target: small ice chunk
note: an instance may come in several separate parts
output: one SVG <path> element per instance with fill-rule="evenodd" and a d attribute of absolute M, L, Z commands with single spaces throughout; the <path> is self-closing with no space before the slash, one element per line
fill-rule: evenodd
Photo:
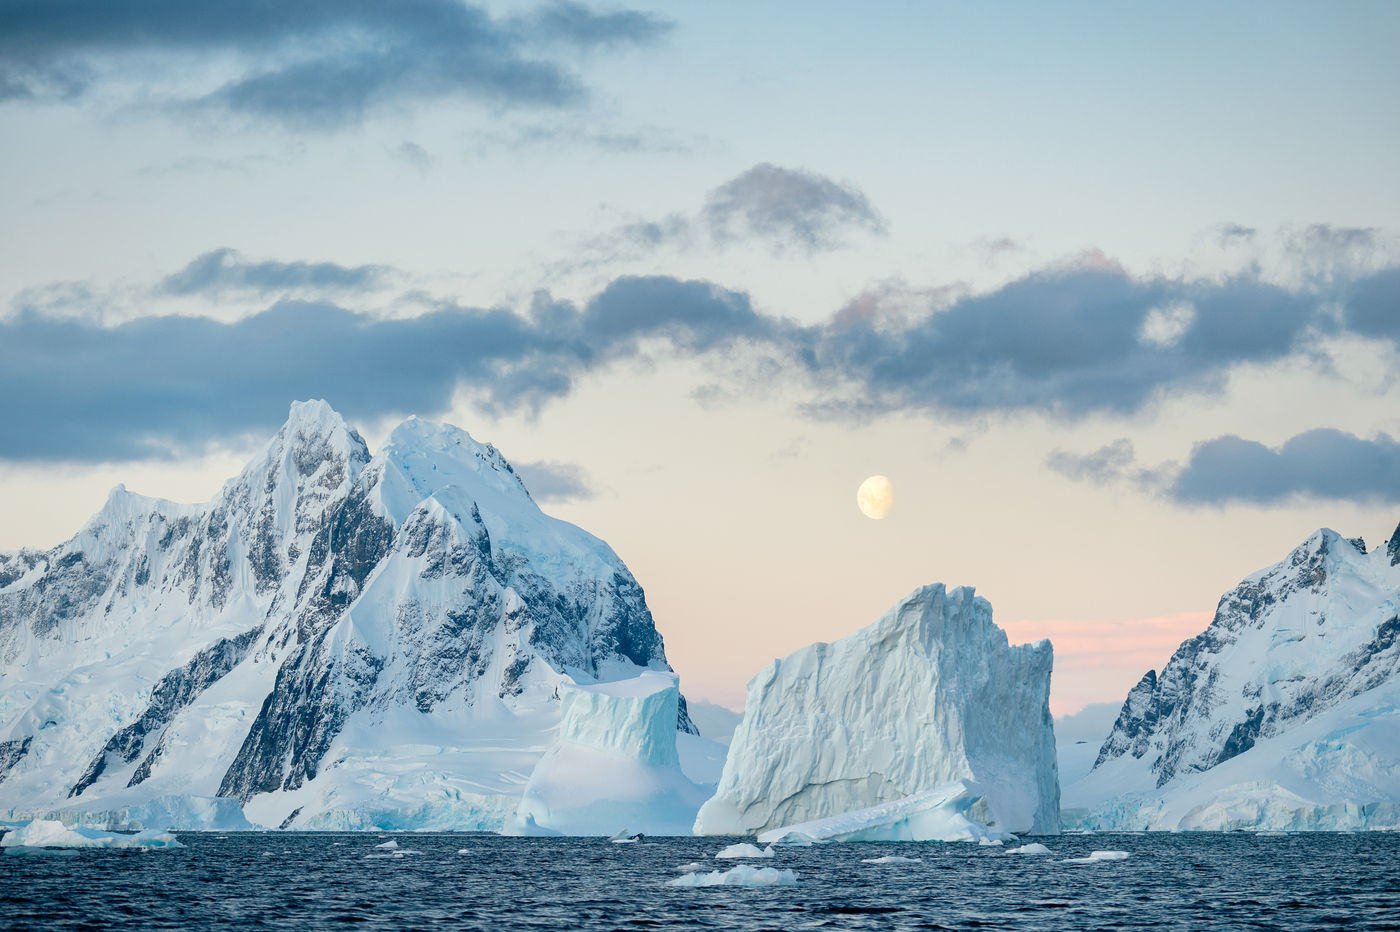
<path fill-rule="evenodd" d="M 457 850 L 457 855 L 467 855 L 471 853 L 470 849 L 462 848 Z"/>
<path fill-rule="evenodd" d="M 922 863 L 922 859 L 918 858 L 912 858 L 896 855 L 874 858 L 862 859 L 862 863 L 873 864 L 909 864 Z"/>
<path fill-rule="evenodd" d="M 1036 843 L 1031 843 L 1020 847 L 1009 849 L 1006 853 L 1010 854 L 1029 855 L 1049 855 L 1052 851 L 1042 844 Z"/>
<path fill-rule="evenodd" d="M 391 840 L 375 846 L 378 849 L 386 849 L 390 850 L 398 848 L 398 842 L 395 840 Z"/>
<path fill-rule="evenodd" d="M 800 831 L 789 831 L 784 834 L 770 840 L 772 845 L 800 847 L 807 847 L 824 842 L 824 839 L 816 839 Z"/>
<path fill-rule="evenodd" d="M 750 843 L 739 843 L 727 847 L 715 855 L 716 858 L 723 859 L 748 858 L 772 858 L 776 856 L 771 844 L 762 850 Z"/>
<path fill-rule="evenodd" d="M 16 825 L 0 839 L 0 847 L 65 848 L 114 848 L 148 850 L 164 850 L 184 847 L 171 832 L 159 830 L 147 830 L 134 833 L 115 833 L 85 826 L 66 827 L 61 821 L 38 819 Z"/>
<path fill-rule="evenodd" d="M 993 838 L 983 837 L 978 840 L 979 846 L 1003 846 L 1003 841 L 999 838 Z"/>
<path fill-rule="evenodd" d="M 676 870 L 683 872 L 690 872 L 705 871 L 708 869 L 708 865 L 702 862 L 695 861 L 681 866 Z"/>
<path fill-rule="evenodd" d="M 668 886 L 683 887 L 735 886 L 759 887 L 764 886 L 781 886 L 794 885 L 797 881 L 797 874 L 790 869 L 758 868 L 747 865 L 738 865 L 724 872 L 718 870 L 705 873 L 689 873 L 668 882 Z"/>
<path fill-rule="evenodd" d="M 1130 853 L 1123 851 L 1092 851 L 1089 856 L 1082 858 L 1077 858 L 1065 859 L 1062 863 L 1067 863 L 1086 864 L 1127 859 Z"/>

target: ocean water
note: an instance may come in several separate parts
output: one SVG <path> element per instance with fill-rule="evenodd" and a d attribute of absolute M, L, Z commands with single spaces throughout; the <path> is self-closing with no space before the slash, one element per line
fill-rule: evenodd
<path fill-rule="evenodd" d="M 721 870 L 742 862 L 714 860 L 713 855 L 732 840 L 683 838 L 613 844 L 597 839 L 524 839 L 462 834 L 181 833 L 186 849 L 167 852 L 105 850 L 23 853 L 0 856 L 0 929 L 210 929 L 214 928 L 337 929 L 358 926 L 392 929 L 589 930 L 668 929 L 798 930 L 1006 929 L 1011 930 L 1124 929 L 1400 929 L 1400 834 L 1259 836 L 1227 834 L 1061 836 L 1041 839 L 1054 853 L 1029 858 L 966 844 L 851 844 L 779 849 L 775 859 L 748 863 L 796 870 L 797 885 L 771 888 L 679 888 L 666 886 L 685 862 L 704 861 Z M 1128 851 L 1127 860 L 1072 865 L 1064 860 L 1104 849 Z M 861 860 L 892 854 L 923 859 L 919 864 L 865 864 Z M 399 841 L 398 858 L 374 846 L 389 838 Z"/>

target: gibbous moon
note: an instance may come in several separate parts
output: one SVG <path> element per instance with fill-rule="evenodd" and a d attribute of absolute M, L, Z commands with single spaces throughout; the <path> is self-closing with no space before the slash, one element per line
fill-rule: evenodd
<path fill-rule="evenodd" d="M 893 502 L 893 489 L 889 479 L 881 475 L 868 477 L 860 486 L 856 496 L 857 504 L 861 512 L 869 518 L 877 520 L 885 518 L 891 509 Z"/>

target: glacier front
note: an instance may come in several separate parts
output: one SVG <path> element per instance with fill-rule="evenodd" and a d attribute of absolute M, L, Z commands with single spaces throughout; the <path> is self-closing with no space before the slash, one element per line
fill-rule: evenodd
<path fill-rule="evenodd" d="M 715 796 L 703 805 L 694 824 L 697 835 L 741 835 L 759 833 L 890 804 L 963 781 L 977 785 L 977 816 L 999 832 L 1053 833 L 1059 830 L 1059 791 L 1052 720 L 1048 705 L 1053 650 L 1048 641 L 1013 647 L 992 620 L 991 605 L 968 588 L 949 590 L 937 583 L 916 590 L 870 626 L 834 643 L 817 643 L 771 663 L 749 682 L 744 716 L 735 733 Z"/>

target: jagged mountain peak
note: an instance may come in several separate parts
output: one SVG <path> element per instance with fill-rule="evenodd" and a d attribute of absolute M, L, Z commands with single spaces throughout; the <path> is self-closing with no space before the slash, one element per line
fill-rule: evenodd
<path fill-rule="evenodd" d="M 1159 674 L 1149 671 L 1128 695 L 1115 726 L 1102 747 L 1094 767 L 1134 773 L 1139 761 L 1157 788 L 1180 777 L 1205 772 L 1249 750 L 1256 743 L 1308 721 L 1328 709 L 1400 676 L 1400 653 L 1395 649 L 1396 603 L 1400 601 L 1400 574 L 1380 548 L 1367 554 L 1364 545 L 1327 527 L 1314 532 L 1279 562 L 1250 575 L 1222 597 L 1210 625 L 1202 633 L 1182 643 Z"/>
<path fill-rule="evenodd" d="M 534 507 L 533 499 L 507 460 L 492 444 L 477 441 L 464 429 L 411 416 L 398 425 L 379 454 L 402 470 L 423 498 L 448 485 L 457 485 L 510 499 L 525 499 Z"/>
<path fill-rule="evenodd" d="M 293 403 L 286 421 L 255 457 L 206 504 L 181 505 L 117 489 L 78 535 L 53 549 L 0 554 L 0 708 L 22 712 L 0 722 L 0 804 L 109 810 L 172 795 L 233 796 L 255 808 L 262 823 L 336 826 L 375 806 L 427 814 L 442 828 L 497 827 L 519 797 L 518 773 L 528 773 L 558 720 L 558 684 L 615 680 L 668 668 L 662 640 L 637 582 L 607 543 L 540 510 L 500 451 L 457 428 L 412 417 L 397 427 L 373 458 L 363 439 L 326 401 Z M 443 749 L 420 767 L 399 771 L 384 763 L 429 745 Z M 681 700 L 677 725 L 693 731 Z M 382 796 L 386 778 L 395 785 L 393 800 Z"/>

